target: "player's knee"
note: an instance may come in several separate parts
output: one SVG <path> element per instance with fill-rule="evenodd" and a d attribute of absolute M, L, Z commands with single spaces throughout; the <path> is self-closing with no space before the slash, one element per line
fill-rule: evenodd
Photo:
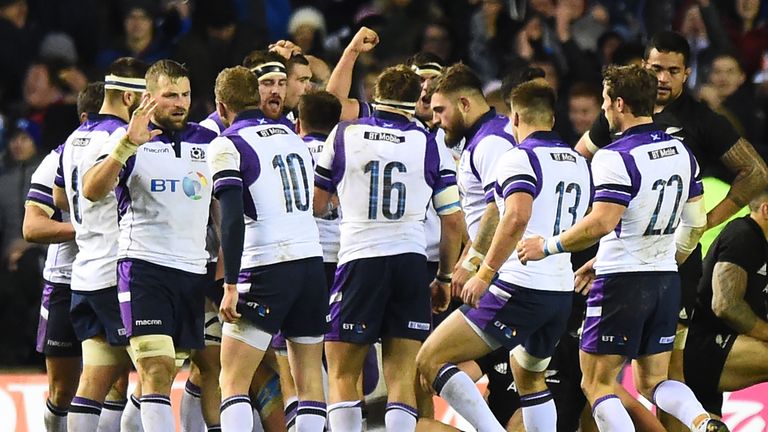
<path fill-rule="evenodd" d="M 416 364 L 417 372 L 431 382 L 437 374 L 438 370 L 441 365 L 437 365 L 427 344 L 425 344 L 416 356 Z"/>
<path fill-rule="evenodd" d="M 170 389 L 175 374 L 176 368 L 174 359 L 163 356 L 164 357 L 152 357 L 139 360 L 139 366 L 141 378 L 144 383 L 149 385 L 155 389 Z"/>
<path fill-rule="evenodd" d="M 49 399 L 53 405 L 59 408 L 65 408 L 69 407 L 76 393 L 76 387 L 62 381 L 54 380 L 49 387 Z"/>
<path fill-rule="evenodd" d="M 124 400 L 127 391 L 128 385 L 129 379 L 128 379 L 130 371 L 130 365 L 126 364 L 124 370 L 120 372 L 118 377 L 111 387 L 109 395 L 122 395 Z"/>
<path fill-rule="evenodd" d="M 647 399 L 649 400 L 653 400 L 653 394 L 658 384 L 662 382 L 666 378 L 655 376 L 641 376 L 635 375 L 635 384 L 637 391 Z"/>
<path fill-rule="evenodd" d="M 130 343 L 143 381 L 151 383 L 153 387 L 169 387 L 176 372 L 177 354 L 174 348 L 172 337 L 165 335 L 146 335 L 131 338 Z"/>
<path fill-rule="evenodd" d="M 591 394 L 592 396 L 595 392 L 595 388 L 596 386 L 594 381 L 585 375 L 583 375 L 580 383 L 580 387 L 585 396 L 589 399 Z"/>

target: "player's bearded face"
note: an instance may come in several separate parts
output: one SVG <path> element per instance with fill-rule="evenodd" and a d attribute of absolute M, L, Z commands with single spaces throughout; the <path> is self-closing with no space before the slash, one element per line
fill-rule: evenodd
<path fill-rule="evenodd" d="M 191 100 L 191 95 L 190 82 L 188 78 L 183 77 L 172 80 L 165 76 L 161 76 L 158 80 L 156 88 L 152 89 L 151 93 L 157 102 L 157 107 L 154 112 L 153 117 L 153 121 L 164 129 L 177 130 L 183 129 L 186 125 L 188 117 Z"/>
<path fill-rule="evenodd" d="M 136 92 L 131 92 L 133 96 L 131 104 L 128 108 L 129 116 L 133 114 L 134 111 L 138 108 L 141 103 L 142 97 L 142 93 Z"/>
<path fill-rule="evenodd" d="M 432 96 L 431 105 L 434 114 L 433 122 L 445 131 L 445 141 L 448 146 L 454 146 L 460 142 L 467 128 L 464 120 L 459 109 L 459 100 L 458 96 L 445 95 L 441 93 L 436 93 Z"/>
<path fill-rule="evenodd" d="M 611 133 L 615 133 L 620 132 L 620 128 L 617 122 L 617 114 L 615 105 L 608 94 L 608 85 L 604 83 L 602 92 L 603 102 L 601 108 L 605 114 L 607 120 L 609 125 L 609 129 Z"/>
<path fill-rule="evenodd" d="M 649 53 L 647 60 L 645 60 L 645 67 L 655 72 L 658 80 L 657 95 L 656 106 L 665 106 L 679 97 L 683 90 L 686 81 L 690 73 L 690 69 L 686 68 L 683 55 L 675 52 L 660 52 L 654 48 Z"/>
<path fill-rule="evenodd" d="M 264 112 L 265 116 L 271 119 L 277 119 L 282 115 L 287 86 L 287 78 L 266 78 L 259 81 L 259 91 L 261 99 L 261 104 L 260 108 Z"/>

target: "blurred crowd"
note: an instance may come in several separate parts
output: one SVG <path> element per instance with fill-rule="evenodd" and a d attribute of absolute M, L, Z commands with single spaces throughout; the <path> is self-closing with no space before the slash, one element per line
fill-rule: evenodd
<path fill-rule="evenodd" d="M 687 83 L 691 92 L 730 121 L 763 155 L 768 136 L 768 2 L 755 0 L 277 0 L 0 0 L 0 258 L 0 365 L 10 366 L 39 363 L 33 344 L 39 304 L 44 249 L 24 242 L 21 230 L 25 199 L 32 173 L 42 158 L 65 140 L 78 124 L 76 96 L 91 81 L 102 80 L 106 66 L 119 57 L 132 56 L 149 62 L 168 57 L 188 66 L 194 97 L 189 120 L 200 121 L 213 110 L 213 80 L 221 69 L 238 64 L 247 53 L 281 39 L 291 39 L 305 52 L 325 60 L 330 68 L 312 78 L 315 86 L 322 87 L 346 44 L 362 25 L 374 29 L 382 40 L 375 50 L 360 57 L 354 76 L 353 96 L 369 101 L 374 80 L 383 68 L 403 61 L 417 51 L 431 52 L 447 62 L 465 61 L 482 77 L 488 98 L 499 112 L 506 113 L 501 81 L 512 70 L 526 64 L 543 69 L 559 96 L 555 129 L 572 145 L 587 131 L 601 110 L 600 73 L 605 64 L 641 62 L 645 40 L 658 30 L 675 29 L 687 38 L 692 48 L 691 74 Z"/>

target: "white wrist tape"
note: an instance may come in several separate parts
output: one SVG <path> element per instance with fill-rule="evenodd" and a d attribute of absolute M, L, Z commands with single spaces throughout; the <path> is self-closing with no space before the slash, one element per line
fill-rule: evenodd
<path fill-rule="evenodd" d="M 470 247 L 463 262 L 462 263 L 462 267 L 468 271 L 474 273 L 476 273 L 479 268 L 485 257 L 485 254 L 483 254 L 474 249 L 474 247 Z"/>
<path fill-rule="evenodd" d="M 686 202 L 683 206 L 681 214 L 681 221 L 674 233 L 676 248 L 677 251 L 685 254 L 689 254 L 697 247 L 700 238 L 706 228 L 707 221 L 706 210 L 703 198 L 692 202 Z"/>

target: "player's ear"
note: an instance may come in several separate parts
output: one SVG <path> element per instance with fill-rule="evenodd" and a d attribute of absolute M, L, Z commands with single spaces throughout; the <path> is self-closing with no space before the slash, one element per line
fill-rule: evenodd
<path fill-rule="evenodd" d="M 513 122 L 513 126 L 518 127 L 519 127 L 519 115 L 517 112 L 513 112 L 512 114 L 513 116 L 512 120 Z"/>
<path fill-rule="evenodd" d="M 616 97 L 613 101 L 616 103 L 617 111 L 623 114 L 624 112 L 625 106 L 623 98 L 619 97 Z"/>
<path fill-rule="evenodd" d="M 227 110 L 226 105 L 221 102 L 217 100 L 218 101 L 215 101 L 216 110 L 220 118 L 223 120 L 227 118 Z"/>
<path fill-rule="evenodd" d="M 458 104 L 461 112 L 466 114 L 469 110 L 471 105 L 469 100 L 466 96 L 461 96 L 460 98 L 459 96 Z"/>
<path fill-rule="evenodd" d="M 301 121 L 297 117 L 295 127 L 295 131 L 297 134 L 301 134 Z"/>

